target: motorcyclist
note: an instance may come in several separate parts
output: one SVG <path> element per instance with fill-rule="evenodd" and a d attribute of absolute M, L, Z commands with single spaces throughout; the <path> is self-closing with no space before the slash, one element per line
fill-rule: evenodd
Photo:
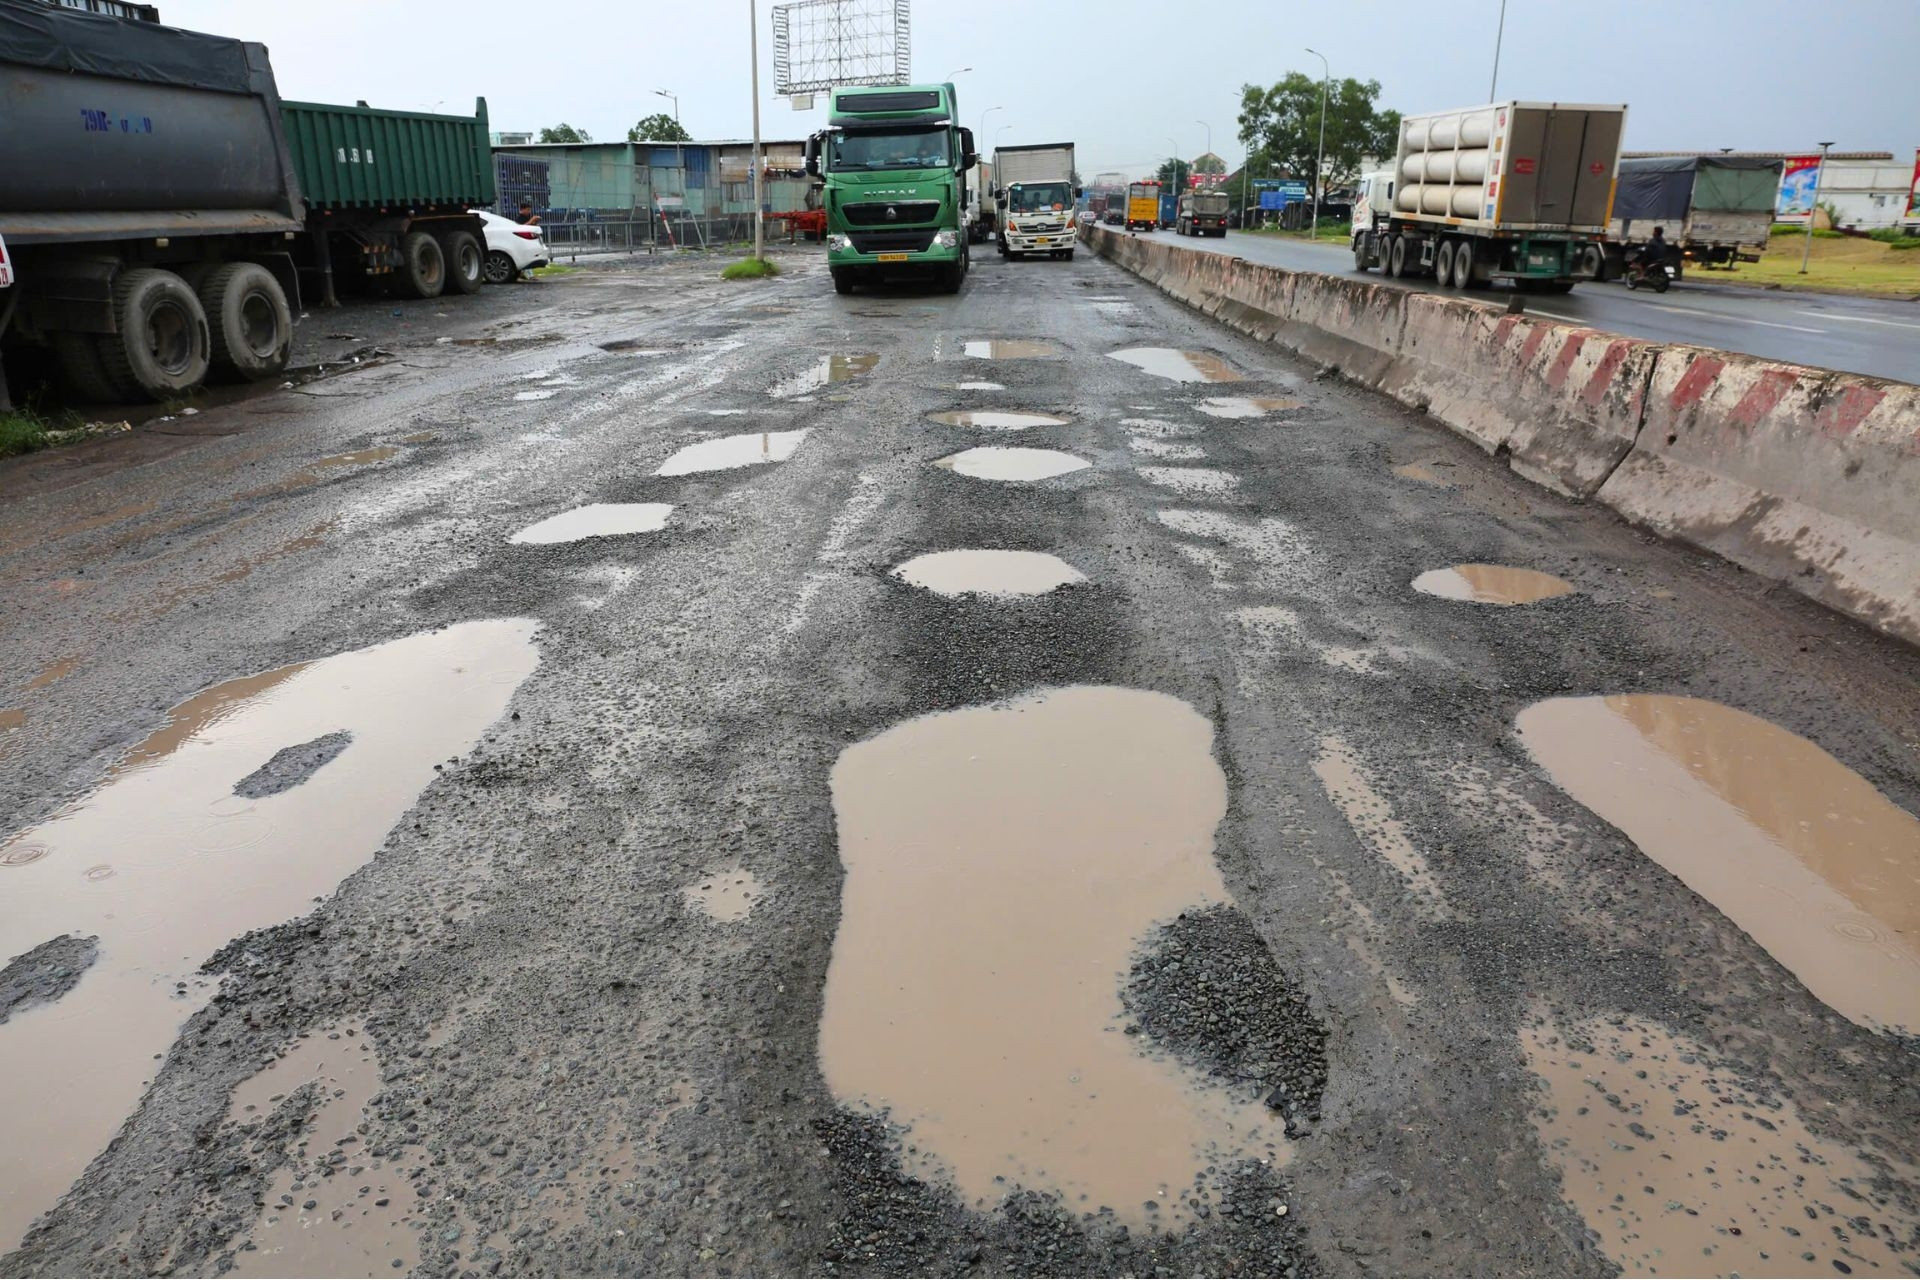
<path fill-rule="evenodd" d="M 1664 236 L 1664 227 L 1656 226 L 1653 230 L 1649 241 L 1641 248 L 1638 260 L 1642 272 L 1664 264 L 1667 260 L 1669 252 L 1669 243 Z"/>

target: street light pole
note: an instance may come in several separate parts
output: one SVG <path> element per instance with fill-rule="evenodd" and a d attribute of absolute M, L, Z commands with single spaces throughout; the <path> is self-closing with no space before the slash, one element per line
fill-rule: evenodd
<path fill-rule="evenodd" d="M 757 261 L 764 258 L 764 236 L 760 115 L 760 101 L 758 95 L 757 50 L 757 0 L 749 0 L 750 20 L 750 61 L 753 96 L 752 120 L 753 134 L 752 159 L 752 196 L 754 204 L 754 241 L 753 256 Z"/>
<path fill-rule="evenodd" d="M 1324 170 L 1324 140 L 1330 72 L 1325 56 L 1311 49 L 1306 49 L 1309 53 L 1321 58 L 1323 65 L 1323 92 L 1315 175 L 1314 180 L 1314 197 L 1310 243 L 1317 242 L 1317 228 L 1318 212 L 1321 201 L 1321 181 Z"/>
<path fill-rule="evenodd" d="M 1176 214 L 1177 220 L 1177 206 L 1181 190 L 1179 166 L 1181 162 L 1178 155 L 1179 145 L 1176 139 L 1169 135 L 1167 139 L 1172 149 L 1172 178 L 1171 185 L 1175 196 Z"/>
<path fill-rule="evenodd" d="M 1821 153 L 1820 165 L 1816 172 L 1808 215 L 1808 223 L 1803 252 L 1803 260 L 1798 273 L 1804 274 L 1808 272 L 1813 234 L 1818 211 L 1818 197 L 1824 175 L 1824 169 L 1828 151 L 1834 142 L 1826 141 L 1820 143 Z"/>
<path fill-rule="evenodd" d="M 966 66 L 949 72 L 944 79 L 949 82 L 956 76 L 963 73 L 971 72 L 974 69 L 970 66 Z"/>

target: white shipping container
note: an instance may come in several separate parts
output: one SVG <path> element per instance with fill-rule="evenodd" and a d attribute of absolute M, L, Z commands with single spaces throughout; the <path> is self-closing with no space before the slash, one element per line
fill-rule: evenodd
<path fill-rule="evenodd" d="M 1626 115 L 1625 105 L 1510 101 L 1405 118 L 1394 171 L 1400 178 L 1393 205 L 1395 217 L 1489 230 L 1562 230 L 1604 234 L 1610 209 Z"/>

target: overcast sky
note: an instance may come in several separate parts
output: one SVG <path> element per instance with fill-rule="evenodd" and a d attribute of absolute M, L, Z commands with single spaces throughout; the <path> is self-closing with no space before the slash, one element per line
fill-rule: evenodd
<path fill-rule="evenodd" d="M 916 80 L 955 79 L 964 124 L 980 132 L 982 111 L 993 106 L 979 144 L 1076 141 L 1080 171 L 1147 170 L 1173 149 L 1195 156 L 1207 141 L 1234 167 L 1241 156 L 1235 125 L 1240 84 L 1321 69 L 1309 46 L 1327 55 L 1333 75 L 1380 81 L 1381 104 L 1410 114 L 1487 102 L 1500 0 L 1404 3 L 1399 0 L 1069 0 L 913 0 L 912 72 Z M 158 0 L 164 22 L 267 43 L 283 97 L 468 113 L 475 95 L 487 97 L 494 129 L 533 129 L 564 120 L 616 141 L 637 118 L 672 106 L 653 89 L 677 91 L 682 121 L 695 138 L 750 136 L 747 0 L 457 0 L 329 0 L 324 4 L 221 0 Z M 1885 150 L 1910 159 L 1920 139 L 1912 89 L 1920 38 L 1920 0 L 1615 0 L 1597 5 L 1564 0 L 1508 0 L 1498 97 L 1630 104 L 1628 149 L 1808 149 L 1828 138 L 1841 150 Z M 799 138 L 824 124 L 824 111 L 796 112 L 773 92 L 769 3 L 759 2 L 763 138 Z"/>

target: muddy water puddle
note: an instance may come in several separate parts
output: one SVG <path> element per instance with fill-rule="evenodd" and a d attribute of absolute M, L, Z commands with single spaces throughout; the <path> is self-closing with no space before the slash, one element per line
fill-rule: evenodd
<path fill-rule="evenodd" d="M 1006 389 L 1003 384 L 989 381 L 963 381 L 955 384 L 956 390 L 967 391 L 1002 391 Z"/>
<path fill-rule="evenodd" d="M 228 682 L 186 701 L 88 796 L 0 846 L 0 956 L 13 957 L 61 933 L 99 936 L 99 959 L 57 1003 L 27 1010 L 0 1027 L 0 1079 L 8 1082 L 9 1105 L 0 1111 L 0 1151 L 35 1153 L 31 1161 L 0 1160 L 0 1247 L 12 1246 L 34 1216 L 54 1203 L 134 1108 L 155 1062 L 215 988 L 198 970 L 209 955 L 234 937 L 302 915 L 372 856 L 442 763 L 470 748 L 538 663 L 531 619 L 467 623 Z M 352 743 L 299 785 L 262 799 L 235 795 L 235 787 L 283 751 L 344 731 Z"/>
<path fill-rule="evenodd" d="M 1086 582 L 1085 575 L 1060 558 L 1044 553 L 1017 550 L 963 549 L 921 555 L 899 565 L 892 571 L 900 579 L 943 596 L 987 595 L 1037 596 L 1065 585 Z"/>
<path fill-rule="evenodd" d="M 1510 566 L 1490 564 L 1463 564 L 1427 571 L 1416 577 L 1411 584 L 1416 591 L 1450 600 L 1504 606 L 1525 605 L 1570 594 L 1575 589 L 1568 582 L 1551 574 Z"/>
<path fill-rule="evenodd" d="M 71 675 L 80 665 L 82 659 L 77 655 L 68 655 L 50 664 L 34 677 L 25 687 L 29 690 L 37 690 L 48 686 Z"/>
<path fill-rule="evenodd" d="M 228 1122 L 251 1126 L 274 1111 L 295 1092 L 313 1086 L 296 1147 L 266 1189 L 265 1206 L 253 1227 L 230 1245 L 236 1249 L 233 1275 L 248 1277 L 392 1276 L 417 1266 L 418 1232 L 405 1219 L 423 1209 L 402 1169 L 388 1170 L 359 1145 L 358 1131 L 382 1080 L 375 1048 L 357 1024 L 324 1030 L 295 1043 L 288 1054 L 237 1087 L 229 1108 Z M 336 1152 L 351 1153 L 343 1160 L 333 1159 Z"/>
<path fill-rule="evenodd" d="M 792 431 L 750 433 L 717 438 L 686 446 L 674 453 L 655 473 L 661 476 L 674 476 L 783 462 L 792 456 L 807 435 L 807 428 Z"/>
<path fill-rule="evenodd" d="M 1219 1090 L 1125 1035 L 1119 993 L 1143 935 L 1184 909 L 1227 901 L 1212 854 L 1214 828 L 1225 813 L 1226 782 L 1212 755 L 1212 724 L 1186 704 L 1161 694 L 1110 687 L 1071 687 L 905 722 L 842 753 L 830 778 L 846 880 L 825 991 L 819 1046 L 824 1078 L 842 1102 L 879 1109 L 908 1130 L 909 1159 L 952 1178 L 968 1201 L 991 1205 L 1020 1185 L 1059 1193 L 1075 1213 L 1110 1207 L 1123 1221 L 1145 1222 L 1151 1200 L 1173 1215 L 1209 1164 L 1236 1157 L 1284 1158 L 1288 1149 L 1271 1112 Z"/>
<path fill-rule="evenodd" d="M 1546 1086 L 1533 1121 L 1567 1195 L 1605 1250 L 1628 1275 L 1794 1276 L 1852 1274 L 1912 1274 L 1882 1234 L 1891 1229 L 1908 1236 L 1916 1226 L 1871 1186 L 1876 1171 L 1854 1151 L 1811 1133 L 1793 1102 L 1768 1097 L 1716 1062 L 1708 1050 L 1655 1025 L 1624 1018 L 1596 1019 L 1568 1031 L 1550 1023 L 1522 1030 L 1528 1064 Z"/>
<path fill-rule="evenodd" d="M 1525 748 L 1563 790 L 1624 833 L 1645 853 L 1729 918 L 1835 1011 L 1867 1027 L 1920 1032 L 1920 822 L 1818 746 L 1765 720 L 1717 703 L 1668 695 L 1551 698 L 1523 710 L 1515 725 Z"/>
<path fill-rule="evenodd" d="M 704 879 L 684 891 L 689 904 L 708 917 L 722 923 L 733 923 L 746 919 L 765 893 L 763 883 L 749 871 L 737 870 Z"/>
<path fill-rule="evenodd" d="M 1451 488 L 1453 483 L 1438 474 L 1427 464 L 1415 462 L 1398 465 L 1391 468 L 1392 473 L 1401 478 L 1434 487 Z"/>
<path fill-rule="evenodd" d="M 1258 418 L 1273 413 L 1284 412 L 1300 408 L 1302 403 L 1296 399 L 1269 397 L 1210 397 L 1195 406 L 1200 413 L 1216 418 L 1232 420 Z"/>
<path fill-rule="evenodd" d="M 527 402 L 542 401 L 553 398 L 558 391 L 547 389 L 536 389 L 517 392 L 512 397 L 515 402 Z"/>
<path fill-rule="evenodd" d="M 1072 454 L 1053 450 L 1009 447 L 977 447 L 936 460 L 935 464 L 969 477 L 998 481 L 1035 481 L 1048 479 L 1090 467 L 1091 463 Z"/>
<path fill-rule="evenodd" d="M 1068 425 L 1070 419 L 1058 415 L 1028 411 L 956 410 L 929 414 L 932 420 L 946 425 L 967 428 L 997 430 L 1020 430 L 1035 427 Z"/>
<path fill-rule="evenodd" d="M 872 370 L 878 364 L 879 356 L 874 353 L 836 354 L 823 357 L 815 364 L 797 374 L 783 380 L 770 389 L 768 394 L 775 398 L 788 398 L 814 393 L 830 385 L 859 378 Z"/>
<path fill-rule="evenodd" d="M 622 536 L 658 531 L 664 528 L 673 508 L 672 504 L 654 503 L 624 503 L 620 504 L 591 504 L 570 510 L 519 530 L 508 540 L 514 544 L 549 545 L 602 537 Z"/>
<path fill-rule="evenodd" d="M 1210 353 L 1166 348 L 1132 348 L 1109 353 L 1110 358 L 1122 361 L 1153 375 L 1177 382 L 1200 382 L 1223 383 L 1244 381 L 1243 376 L 1219 357 Z"/>
<path fill-rule="evenodd" d="M 1037 339 L 988 339 L 965 341 L 964 353 L 968 358 L 993 360 L 1006 359 L 1045 359 L 1064 356 L 1066 351 L 1053 342 Z"/>

